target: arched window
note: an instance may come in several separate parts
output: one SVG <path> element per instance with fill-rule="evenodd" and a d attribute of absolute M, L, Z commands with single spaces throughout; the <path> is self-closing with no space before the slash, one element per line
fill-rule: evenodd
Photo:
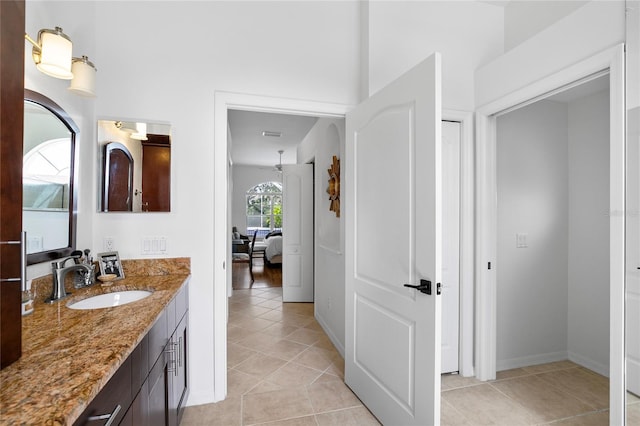
<path fill-rule="evenodd" d="M 258 237 L 262 237 L 272 230 L 281 230 L 282 226 L 282 183 L 278 182 L 263 182 L 250 189 L 246 194 L 246 204 L 247 234 L 252 237 L 254 233 L 258 232 Z"/>

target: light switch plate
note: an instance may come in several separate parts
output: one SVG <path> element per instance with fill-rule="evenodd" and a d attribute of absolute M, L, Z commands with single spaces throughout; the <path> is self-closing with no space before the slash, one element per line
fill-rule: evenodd
<path fill-rule="evenodd" d="M 524 233 L 517 233 L 516 236 L 516 248 L 527 248 L 528 246 L 528 234 Z"/>

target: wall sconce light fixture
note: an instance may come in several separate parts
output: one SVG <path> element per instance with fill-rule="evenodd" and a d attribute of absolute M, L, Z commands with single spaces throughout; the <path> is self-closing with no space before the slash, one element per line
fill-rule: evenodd
<path fill-rule="evenodd" d="M 87 56 L 83 56 L 79 58 L 72 57 L 72 44 L 71 40 L 63 31 L 59 26 L 54 29 L 42 29 L 38 32 L 37 41 L 32 39 L 29 35 L 25 33 L 25 39 L 33 45 L 32 52 L 32 57 L 38 69 L 45 74 L 59 79 L 72 80 L 69 89 L 75 93 L 84 96 L 91 97 L 95 97 L 95 77 L 96 69 L 93 63 L 89 61 Z"/>
<path fill-rule="evenodd" d="M 148 140 L 147 133 L 147 124 L 138 122 L 136 124 L 136 132 L 132 133 L 130 137 L 133 139 L 138 140 L 144 141 Z"/>

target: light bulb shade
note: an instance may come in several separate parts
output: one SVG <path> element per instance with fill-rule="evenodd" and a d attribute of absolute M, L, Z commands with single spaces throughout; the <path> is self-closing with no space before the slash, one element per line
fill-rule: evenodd
<path fill-rule="evenodd" d="M 147 124 L 138 122 L 136 124 L 136 132 L 131 134 L 130 138 L 137 140 L 148 140 L 146 133 L 147 129 Z"/>
<path fill-rule="evenodd" d="M 73 61 L 71 71 L 74 76 L 68 89 L 79 95 L 89 97 L 95 97 L 95 79 L 96 69 L 86 56 L 81 57 L 83 58 L 74 58 Z"/>
<path fill-rule="evenodd" d="M 37 68 L 42 72 L 53 77 L 63 79 L 72 79 L 73 75 L 71 71 L 72 55 L 72 41 L 63 33 L 61 28 L 57 27 L 55 30 L 44 29 L 39 31 L 38 38 L 38 43 L 40 47 L 39 57 L 37 63 Z"/>

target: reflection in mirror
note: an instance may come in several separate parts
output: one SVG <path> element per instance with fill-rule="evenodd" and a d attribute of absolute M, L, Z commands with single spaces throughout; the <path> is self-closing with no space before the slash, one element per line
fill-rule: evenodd
<path fill-rule="evenodd" d="M 69 254 L 75 245 L 75 210 L 74 174 L 75 138 L 78 128 L 61 107 L 42 95 L 25 89 L 24 116 L 23 165 L 23 228 L 27 233 L 27 263 L 32 264 L 58 258 Z"/>
<path fill-rule="evenodd" d="M 170 176 L 171 150 L 170 125 L 166 124 L 122 121 L 116 120 L 98 120 L 98 138 L 100 158 L 99 212 L 170 212 Z"/>

